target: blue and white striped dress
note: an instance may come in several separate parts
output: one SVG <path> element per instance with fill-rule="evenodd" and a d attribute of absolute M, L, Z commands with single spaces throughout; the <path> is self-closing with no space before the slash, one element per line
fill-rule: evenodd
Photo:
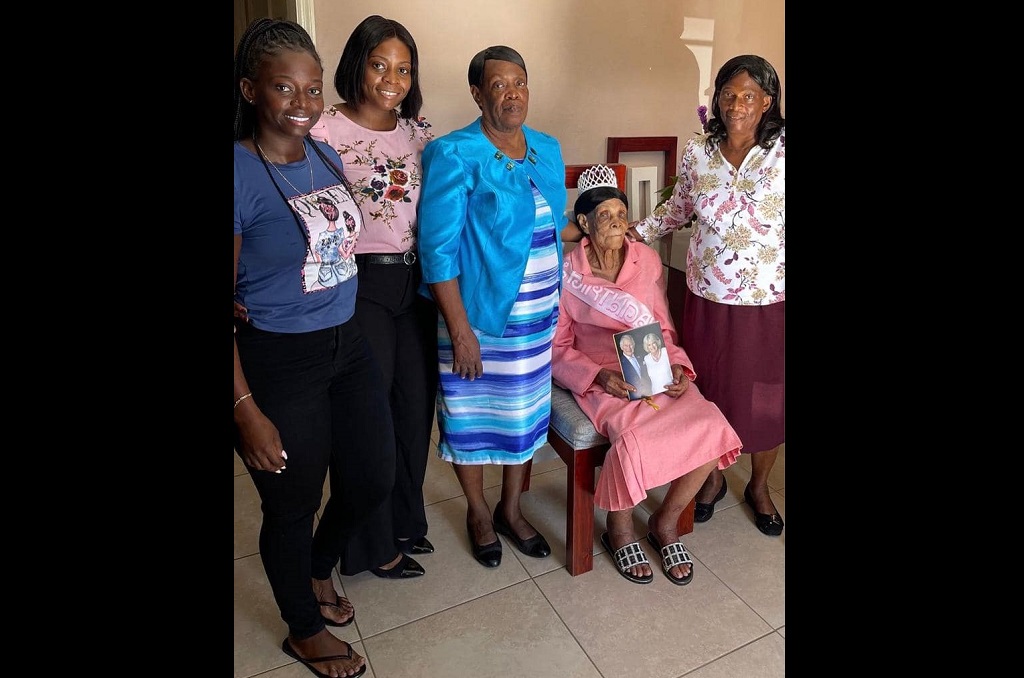
<path fill-rule="evenodd" d="M 533 193 L 536 210 L 531 250 L 524 277 L 503 336 L 497 337 L 473 328 L 480 345 L 484 375 L 471 381 L 452 373 L 453 359 L 452 343 L 442 316 L 438 314 L 439 387 L 437 395 L 437 413 L 440 436 L 437 455 L 443 460 L 465 465 L 484 464 L 516 465 L 532 459 L 534 452 L 545 444 L 550 415 L 552 341 L 557 323 L 559 278 L 556 233 L 551 208 L 534 185 Z"/>

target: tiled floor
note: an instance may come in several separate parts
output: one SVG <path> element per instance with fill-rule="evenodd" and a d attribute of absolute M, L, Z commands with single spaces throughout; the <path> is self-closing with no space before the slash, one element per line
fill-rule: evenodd
<path fill-rule="evenodd" d="M 540 678 L 777 678 L 785 675 L 785 541 L 789 526 L 780 538 L 760 534 L 741 495 L 751 471 L 747 454 L 725 473 L 730 487 L 711 520 L 681 538 L 696 561 L 694 581 L 683 588 L 670 583 L 660 571 L 657 554 L 645 540 L 640 541 L 656 569 L 652 585 L 634 585 L 617 574 L 599 539 L 606 513 L 599 508 L 595 517 L 594 570 L 573 578 L 565 568 L 565 466 L 547 445 L 535 458 L 531 490 L 523 497 L 524 513 L 551 544 L 552 554 L 544 559 L 528 558 L 503 537 L 502 566 L 487 570 L 473 559 L 465 532 L 466 502 L 451 467 L 431 454 L 424 490 L 434 554 L 416 557 L 428 574 L 405 582 L 380 579 L 367 572 L 351 577 L 335 575 L 337 590 L 351 600 L 357 612 L 355 624 L 330 630 L 367 658 L 366 678 L 506 678 L 514 675 Z M 234 455 L 234 677 L 307 678 L 313 674 L 282 652 L 279 645 L 288 632 L 277 611 L 258 553 L 259 499 L 238 455 Z M 770 480 L 773 501 L 785 519 L 785 449 L 783 445 Z M 654 489 L 635 515 L 637 535 L 644 536 L 647 517 L 667 488 Z M 490 466 L 485 473 L 486 497 L 493 508 L 500 494 L 500 469 Z"/>

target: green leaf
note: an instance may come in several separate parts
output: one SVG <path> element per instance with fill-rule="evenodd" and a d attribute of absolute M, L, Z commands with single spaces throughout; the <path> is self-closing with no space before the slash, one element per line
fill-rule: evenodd
<path fill-rule="evenodd" d="M 655 207 L 659 206 L 670 198 L 671 198 L 675 185 L 678 179 L 677 174 L 669 178 L 669 184 L 658 191 L 659 200 Z"/>

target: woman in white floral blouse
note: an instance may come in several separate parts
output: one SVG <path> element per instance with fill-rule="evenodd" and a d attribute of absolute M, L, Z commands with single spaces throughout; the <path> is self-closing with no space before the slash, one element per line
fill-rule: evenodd
<path fill-rule="evenodd" d="M 785 438 L 785 121 L 780 108 L 781 85 L 774 67 L 759 55 L 741 55 L 728 60 L 717 73 L 707 132 L 685 143 L 672 197 L 635 225 L 635 235 L 648 243 L 693 222 L 686 263 L 687 289 L 680 340 L 693 362 L 696 383 L 706 398 L 717 405 L 740 436 L 746 453 L 751 453 L 751 476 L 743 495 L 754 514 L 756 527 L 767 536 L 779 536 L 785 525 L 769 494 L 768 478 Z M 695 521 L 707 522 L 728 488 L 722 471 L 713 470 L 696 497 Z"/>
<path fill-rule="evenodd" d="M 422 277 L 417 255 L 417 217 L 423 148 L 434 136 L 430 125 L 419 113 L 423 100 L 420 86 L 418 51 L 413 37 L 400 22 L 375 15 L 367 17 L 353 30 L 342 52 L 333 83 L 343 102 L 326 109 L 310 134 L 329 143 L 339 154 L 365 222 L 355 250 L 358 284 L 355 316 L 378 361 L 390 397 L 397 452 L 396 480 L 391 498 L 364 524 L 361 532 L 350 537 L 346 551 L 341 554 L 339 571 L 349 576 L 368 569 L 379 577 L 397 579 L 422 575 L 425 571 L 410 555 L 430 554 L 435 550 L 426 537 L 428 528 L 422 491 L 433 423 L 437 376 L 436 306 L 418 292 Z"/>

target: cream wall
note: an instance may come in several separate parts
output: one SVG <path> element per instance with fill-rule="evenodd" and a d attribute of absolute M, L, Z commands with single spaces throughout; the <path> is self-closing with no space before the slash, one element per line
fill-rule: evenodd
<path fill-rule="evenodd" d="M 524 55 L 532 94 L 527 124 L 559 138 L 566 164 L 604 162 L 608 136 L 677 136 L 681 143 L 700 128 L 695 107 L 709 99 L 715 71 L 730 57 L 744 53 L 759 53 L 776 67 L 783 85 L 782 106 L 785 115 L 785 0 L 585 0 L 377 0 L 372 3 L 312 0 L 314 37 L 325 66 L 326 102 L 340 101 L 333 87 L 335 68 L 351 29 L 370 13 L 401 21 L 413 35 L 420 51 L 420 77 L 424 95 L 423 113 L 440 135 L 476 119 L 478 111 L 469 93 L 466 68 L 477 51 L 494 44 L 507 44 Z M 661 154 L 636 153 L 621 157 L 627 165 L 662 165 Z M 697 59 L 707 62 L 703 73 Z M 659 185 L 666 183 L 659 168 Z"/>

